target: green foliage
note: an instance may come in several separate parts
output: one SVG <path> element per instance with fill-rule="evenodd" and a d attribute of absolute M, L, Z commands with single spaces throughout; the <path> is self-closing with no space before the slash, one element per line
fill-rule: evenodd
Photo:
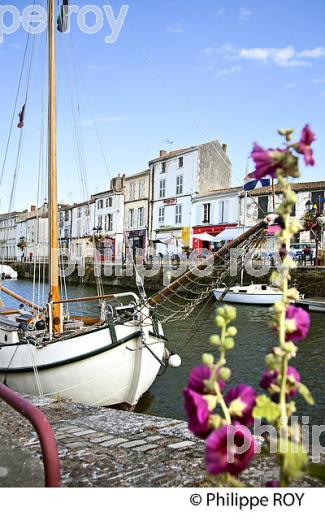
<path fill-rule="evenodd" d="M 288 479 L 296 479 L 300 478 L 303 474 L 308 462 L 308 454 L 304 450 L 303 446 L 290 441 L 286 442 L 279 442 L 279 454 L 282 460 L 282 468 L 284 476 Z"/>
<path fill-rule="evenodd" d="M 312 405 L 316 404 L 315 403 L 314 399 L 310 391 L 307 386 L 301 383 L 299 383 L 298 390 L 300 394 L 305 400 L 308 404 Z"/>
<path fill-rule="evenodd" d="M 268 397 L 264 395 L 261 395 L 256 398 L 256 405 L 253 410 L 253 418 L 265 418 L 268 422 L 273 423 L 280 417 L 280 413 L 279 406 L 275 403 Z"/>

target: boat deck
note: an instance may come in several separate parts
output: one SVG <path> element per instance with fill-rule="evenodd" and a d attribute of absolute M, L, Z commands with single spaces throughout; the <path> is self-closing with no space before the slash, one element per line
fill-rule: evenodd
<path fill-rule="evenodd" d="M 296 304 L 297 307 L 303 308 L 308 311 L 315 312 L 325 312 L 325 298 L 323 297 L 315 297 L 311 298 L 305 298 L 305 299 L 298 302 Z"/>

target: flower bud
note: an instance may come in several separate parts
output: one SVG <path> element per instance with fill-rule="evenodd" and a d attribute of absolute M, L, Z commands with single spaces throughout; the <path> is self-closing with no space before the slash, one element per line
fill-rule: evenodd
<path fill-rule="evenodd" d="M 212 354 L 206 353 L 204 355 L 203 353 L 202 360 L 203 364 L 207 366 L 212 366 L 214 362 L 214 356 Z"/>
<path fill-rule="evenodd" d="M 220 428 L 221 425 L 222 427 L 223 421 L 223 420 L 221 416 L 217 415 L 210 415 L 209 420 L 209 427 L 213 428 L 211 429 L 216 429 Z"/>
<path fill-rule="evenodd" d="M 231 377 L 231 371 L 228 367 L 224 367 L 220 369 L 219 374 L 220 379 L 222 379 L 224 381 L 228 381 Z"/>
<path fill-rule="evenodd" d="M 223 328 L 224 327 L 226 322 L 225 323 L 225 319 L 222 316 L 218 315 L 215 320 L 216 325 L 220 328 Z"/>
<path fill-rule="evenodd" d="M 232 326 L 228 328 L 226 332 L 227 334 L 227 336 L 231 337 L 235 337 L 237 335 L 237 331 L 238 332 L 236 327 Z"/>
<path fill-rule="evenodd" d="M 230 350 L 234 348 L 235 344 L 234 339 L 230 337 L 229 337 L 225 339 L 223 344 L 225 348 L 225 349 Z"/>
<path fill-rule="evenodd" d="M 220 337 L 219 335 L 212 335 L 210 338 L 210 343 L 215 346 L 220 346 L 221 342 Z"/>
<path fill-rule="evenodd" d="M 225 316 L 228 320 L 233 321 L 236 319 L 236 308 L 232 306 L 228 305 L 225 305 L 224 308 L 225 312 Z"/>
<path fill-rule="evenodd" d="M 300 295 L 298 290 L 294 288 L 292 288 L 288 290 L 287 294 L 288 300 L 300 301 Z"/>

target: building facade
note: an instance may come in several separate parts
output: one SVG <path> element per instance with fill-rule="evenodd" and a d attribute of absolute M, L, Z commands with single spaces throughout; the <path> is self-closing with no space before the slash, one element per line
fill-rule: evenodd
<path fill-rule="evenodd" d="M 273 196 L 271 187 L 265 187 L 252 190 L 245 195 L 243 192 L 240 197 L 240 219 L 242 223 L 248 226 L 252 226 L 269 213 L 273 213 Z M 297 202 L 291 215 L 295 217 L 302 223 L 309 207 L 317 206 L 319 213 L 324 213 L 324 202 L 321 202 L 325 195 L 325 181 L 318 181 L 316 182 L 310 182 L 292 183 L 292 189 L 297 195 Z M 312 231 L 299 231 L 295 238 L 295 242 L 315 242 L 315 236 Z M 280 204 L 282 196 L 280 187 L 275 186 L 274 204 L 275 208 Z M 322 232 L 321 242 L 324 243 L 324 232 Z"/>
<path fill-rule="evenodd" d="M 129 252 L 134 255 L 141 249 L 143 256 L 146 255 L 148 245 L 149 215 L 150 206 L 149 202 L 150 192 L 150 170 L 147 170 L 125 178 L 125 191 L 124 214 L 125 246 L 125 254 Z"/>
<path fill-rule="evenodd" d="M 189 247 L 190 243 L 184 243 L 184 237 L 189 235 L 183 231 L 191 228 L 193 216 L 192 217 L 193 197 L 209 195 L 214 190 L 230 187 L 231 177 L 231 163 L 227 155 L 227 145 L 221 145 L 217 140 L 212 142 L 172 152 L 161 151 L 159 157 L 149 162 L 151 182 L 151 213 L 150 217 L 151 239 L 158 253 L 181 253 L 184 247 Z"/>
<path fill-rule="evenodd" d="M 112 179 L 110 189 L 106 191 L 92 195 L 92 199 L 94 202 L 94 239 L 101 257 L 104 259 L 105 255 L 114 261 L 121 261 L 124 256 L 124 204 L 125 176 L 119 176 Z"/>
<path fill-rule="evenodd" d="M 225 188 L 227 189 L 216 190 L 207 195 L 200 196 L 193 198 L 192 220 L 191 233 L 191 248 L 198 250 L 205 249 L 213 250 L 216 243 L 207 241 L 208 235 L 216 238 L 218 234 L 222 232 L 225 228 L 238 226 L 240 222 L 239 199 L 239 195 L 241 188 Z"/>

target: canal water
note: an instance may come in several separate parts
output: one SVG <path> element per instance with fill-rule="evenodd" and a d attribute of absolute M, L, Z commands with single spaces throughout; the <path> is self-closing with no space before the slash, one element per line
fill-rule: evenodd
<path fill-rule="evenodd" d="M 143 397 L 136 408 L 138 412 L 154 415 L 184 419 L 182 391 L 185 386 L 190 369 L 200 363 L 203 352 L 214 352 L 209 343 L 210 335 L 217 332 L 214 323 L 216 303 L 212 300 L 207 304 L 198 309 L 194 315 L 182 322 L 164 324 L 164 331 L 169 341 L 169 348 L 182 356 L 182 366 L 178 369 L 169 369 L 158 377 L 152 387 Z M 228 364 L 233 373 L 231 384 L 245 383 L 254 386 L 258 391 L 260 374 L 264 368 L 264 358 L 275 344 L 276 338 L 270 327 L 270 309 L 262 307 L 238 305 L 236 326 L 239 332 L 236 341 L 236 347 L 228 354 Z M 309 406 L 299 396 L 297 400 L 297 416 L 305 415 L 310 417 L 310 424 L 324 425 L 325 415 L 325 344 L 324 340 L 325 324 L 325 314 L 312 313 L 312 323 L 310 332 L 306 340 L 300 343 L 297 358 L 291 362 L 302 374 L 304 383 L 309 387 L 316 401 L 316 406 Z M 5 285 L 27 298 L 32 298 L 32 283 L 28 280 L 6 281 Z M 69 285 L 69 297 L 93 296 L 97 292 L 94 286 Z M 92 302 L 93 307 L 77 304 L 72 311 L 76 313 L 86 314 L 95 309 Z M 12 305 L 13 301 L 2 293 L 2 300 L 7 305 Z"/>

